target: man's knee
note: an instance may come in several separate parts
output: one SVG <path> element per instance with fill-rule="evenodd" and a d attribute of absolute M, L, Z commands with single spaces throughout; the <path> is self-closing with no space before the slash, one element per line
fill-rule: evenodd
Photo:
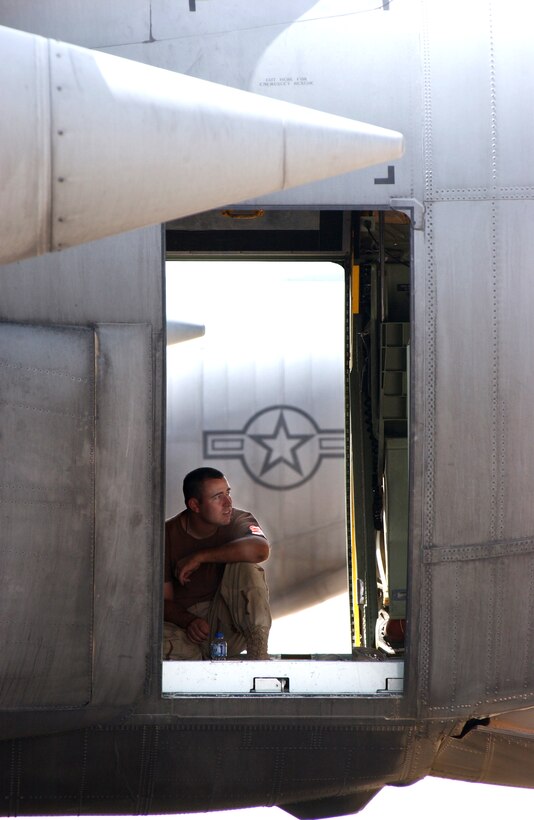
<path fill-rule="evenodd" d="M 172 623 L 168 622 L 164 622 L 163 641 L 162 652 L 164 660 L 201 660 L 202 656 L 201 647 L 189 640 L 186 631 Z"/>
<path fill-rule="evenodd" d="M 263 569 L 255 564 L 242 562 L 226 565 L 224 574 L 220 589 L 221 597 L 231 613 L 232 620 L 239 630 L 246 633 L 253 626 L 264 626 L 270 629 L 271 619 L 268 590 Z"/>
<path fill-rule="evenodd" d="M 228 586 L 243 591 L 256 588 L 268 595 L 268 590 L 264 569 L 256 564 L 244 562 L 226 564 L 221 587 Z"/>

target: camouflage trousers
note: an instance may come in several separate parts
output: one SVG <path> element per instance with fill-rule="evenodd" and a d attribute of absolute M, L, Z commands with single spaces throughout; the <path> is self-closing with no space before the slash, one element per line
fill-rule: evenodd
<path fill-rule="evenodd" d="M 163 647 L 163 660 L 202 660 L 209 659 L 210 643 L 217 631 L 223 632 L 228 646 L 228 658 L 237 658 L 246 647 L 248 637 L 259 627 L 269 630 L 272 622 L 269 604 L 269 595 L 264 571 L 260 566 L 250 563 L 230 563 L 226 565 L 221 583 L 212 601 L 198 603 L 190 607 L 188 611 L 206 620 L 210 627 L 210 639 L 200 644 L 192 643 L 184 629 L 169 622 L 164 622 Z"/>

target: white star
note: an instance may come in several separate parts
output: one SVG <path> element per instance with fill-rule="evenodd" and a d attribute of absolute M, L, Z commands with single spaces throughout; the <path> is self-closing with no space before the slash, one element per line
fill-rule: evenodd
<path fill-rule="evenodd" d="M 249 436 L 267 451 L 261 470 L 260 476 L 281 462 L 285 463 L 302 476 L 302 470 L 297 452 L 300 447 L 314 436 L 310 434 L 290 434 L 284 414 L 281 410 L 273 432 L 269 435 L 251 435 Z"/>

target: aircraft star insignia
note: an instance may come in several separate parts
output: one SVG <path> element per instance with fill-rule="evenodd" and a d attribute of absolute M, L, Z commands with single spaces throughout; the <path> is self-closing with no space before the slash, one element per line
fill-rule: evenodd
<path fill-rule="evenodd" d="M 227 459 L 240 459 L 244 468 L 253 481 L 271 489 L 280 490 L 295 488 L 310 480 L 319 467 L 324 458 L 342 458 L 344 454 L 344 429 L 327 428 L 322 429 L 311 415 L 300 408 L 289 405 L 274 405 L 262 409 L 249 418 L 241 430 L 205 430 L 203 454 L 205 459 L 216 459 L 221 462 Z"/>
<path fill-rule="evenodd" d="M 273 434 L 253 435 L 249 436 L 267 451 L 261 470 L 261 476 L 282 461 L 302 476 L 302 469 L 297 451 L 301 447 L 312 438 L 313 434 L 302 435 L 290 433 L 284 411 L 280 412 Z"/>

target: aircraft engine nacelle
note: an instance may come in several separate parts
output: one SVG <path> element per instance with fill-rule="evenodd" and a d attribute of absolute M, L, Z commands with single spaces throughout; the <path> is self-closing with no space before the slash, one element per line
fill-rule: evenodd
<path fill-rule="evenodd" d="M 4 73 L 0 87 L 0 103 L 3 114 L 0 166 L 7 170 L 1 187 L 0 208 L 4 217 L 0 234 L 0 264 L 70 246 L 335 175 L 401 156 L 404 142 L 400 133 L 219 85 L 125 59 L 1 27 L 0 36 Z"/>

